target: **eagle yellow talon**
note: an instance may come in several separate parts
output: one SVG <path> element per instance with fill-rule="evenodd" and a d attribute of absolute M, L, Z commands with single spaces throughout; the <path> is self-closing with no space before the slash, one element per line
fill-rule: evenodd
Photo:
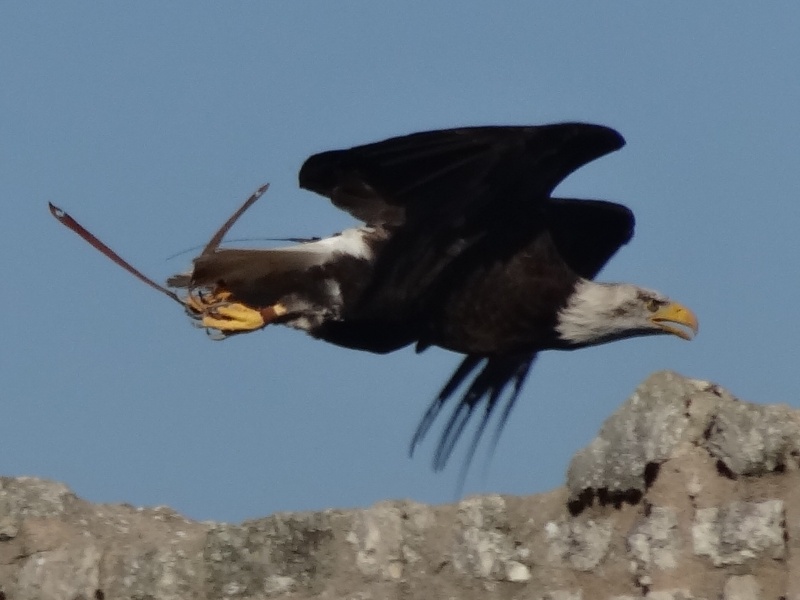
<path fill-rule="evenodd" d="M 259 329 L 263 327 L 267 324 L 262 311 L 248 307 L 239 303 L 224 303 L 224 304 L 213 306 L 205 310 L 201 322 L 204 327 L 216 329 L 225 332 L 234 332 L 249 331 Z"/>
<path fill-rule="evenodd" d="M 207 313 L 215 307 L 222 303 L 228 302 L 232 294 L 227 291 L 209 293 L 205 293 L 200 291 L 192 291 L 183 301 L 186 308 L 196 315 L 202 315 Z"/>
<path fill-rule="evenodd" d="M 211 291 L 193 290 L 183 301 L 187 311 L 193 319 L 197 320 L 199 326 L 217 331 L 220 339 L 232 334 L 251 331 L 262 328 L 287 312 L 286 307 L 279 303 L 265 308 L 256 308 L 231 300 L 232 294 L 225 290 L 217 290 Z"/>

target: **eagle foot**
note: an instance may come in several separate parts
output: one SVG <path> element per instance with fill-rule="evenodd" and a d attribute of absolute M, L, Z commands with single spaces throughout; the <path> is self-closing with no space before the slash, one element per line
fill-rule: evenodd
<path fill-rule="evenodd" d="M 286 308 L 280 303 L 264 308 L 254 308 L 239 302 L 232 301 L 230 292 L 225 290 L 219 291 L 210 292 L 202 291 L 192 291 L 184 300 L 184 305 L 189 315 L 199 322 L 198 325 L 212 331 L 212 337 L 223 338 L 238 333 L 242 333 L 260 329 L 287 312 Z"/>

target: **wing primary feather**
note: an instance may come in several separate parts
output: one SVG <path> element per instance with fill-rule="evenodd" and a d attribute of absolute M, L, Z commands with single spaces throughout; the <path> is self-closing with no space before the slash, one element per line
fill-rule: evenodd
<path fill-rule="evenodd" d="M 432 466 L 435 471 L 439 471 L 443 470 L 472 414 L 477 404 L 477 399 L 473 397 L 473 386 L 471 385 L 468 391 L 464 395 L 459 403 L 452 413 L 450 418 L 444 428 L 444 432 L 441 437 L 437 445 L 434 455 Z"/>
<path fill-rule="evenodd" d="M 497 424 L 490 440 L 486 455 L 485 468 L 485 472 L 495 451 L 502 432 L 506 424 L 510 414 L 522 389 L 524 383 L 536 357 L 535 353 L 526 361 L 521 363 L 518 368 L 513 377 L 513 389 L 505 404 L 503 411 L 500 416 Z"/>
<path fill-rule="evenodd" d="M 535 354 L 498 357 L 467 356 L 462 362 L 431 404 L 420 423 L 411 442 L 411 454 L 422 440 L 447 402 L 475 369 L 482 364 L 481 369 L 461 396 L 445 424 L 434 453 L 432 465 L 436 472 L 444 469 L 476 408 L 485 401 L 482 417 L 472 438 L 459 477 L 459 490 L 462 486 L 470 464 L 491 417 L 502 400 L 504 404 L 497 427 L 490 443 L 490 456 L 496 446 L 500 434 L 521 391 L 523 383 L 535 358 Z M 510 383 L 513 387 L 504 399 L 504 394 Z"/>
<path fill-rule="evenodd" d="M 484 359 L 477 355 L 470 355 L 465 358 L 440 392 L 437 399 L 443 402 L 462 384 L 464 380 L 475 368 Z"/>
<path fill-rule="evenodd" d="M 505 386 L 499 386 L 493 388 L 488 398 L 487 398 L 483 416 L 473 436 L 460 470 L 457 485 L 460 495 L 464 485 L 469 468 L 480 441 L 487 427 L 489 420 L 503 390 Z M 508 406 L 514 403 L 512 399 L 507 405 Z M 445 468 L 443 463 L 440 468 Z"/>
<path fill-rule="evenodd" d="M 417 428 L 410 444 L 409 455 L 412 456 L 417 446 L 425 436 L 447 400 L 460 385 L 464 380 L 478 365 L 484 359 L 476 355 L 470 355 L 465 358 L 431 404 L 422 418 Z"/>
<path fill-rule="evenodd" d="M 505 365 L 499 358 L 489 358 L 481 371 L 475 378 L 461 398 L 459 403 L 445 427 L 444 432 L 438 444 L 434 455 L 433 468 L 437 471 L 443 470 L 464 430 L 469 418 L 477 406 L 485 399 L 486 403 L 484 415 L 475 433 L 469 450 L 465 460 L 465 471 L 468 466 L 499 398 L 510 378 L 503 373 Z"/>

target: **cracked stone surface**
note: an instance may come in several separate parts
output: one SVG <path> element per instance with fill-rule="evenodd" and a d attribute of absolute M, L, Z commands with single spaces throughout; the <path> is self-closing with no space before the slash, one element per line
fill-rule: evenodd
<path fill-rule="evenodd" d="M 93 504 L 76 497 L 65 484 L 31 478 L 0 478 L 0 597 L 10 600 L 173 599 L 350 599 L 417 598 L 581 600 L 800 599 L 800 413 L 784 406 L 756 405 L 739 400 L 717 385 L 665 372 L 650 376 L 603 426 L 597 437 L 572 458 L 566 487 L 529 497 L 490 495 L 465 499 L 454 505 L 430 506 L 408 501 L 386 501 L 365 509 L 277 514 L 237 524 L 190 521 L 167 507 L 146 508 Z"/>

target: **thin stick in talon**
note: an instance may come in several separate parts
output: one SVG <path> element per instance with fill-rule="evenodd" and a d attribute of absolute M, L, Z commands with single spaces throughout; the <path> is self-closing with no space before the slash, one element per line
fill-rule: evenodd
<path fill-rule="evenodd" d="M 61 223 L 77 234 L 85 241 L 108 258 L 146 284 L 172 299 L 182 305 L 185 303 L 173 292 L 157 283 L 142 273 L 123 259 L 120 256 L 81 225 L 72 217 L 62 209 L 48 202 L 49 209 L 52 215 Z"/>
<path fill-rule="evenodd" d="M 220 228 L 214 235 L 202 251 L 201 256 L 210 254 L 217 250 L 224 237 L 230 229 L 246 210 L 260 198 L 266 191 L 269 187 L 268 182 L 257 189 L 245 202 Z"/>

